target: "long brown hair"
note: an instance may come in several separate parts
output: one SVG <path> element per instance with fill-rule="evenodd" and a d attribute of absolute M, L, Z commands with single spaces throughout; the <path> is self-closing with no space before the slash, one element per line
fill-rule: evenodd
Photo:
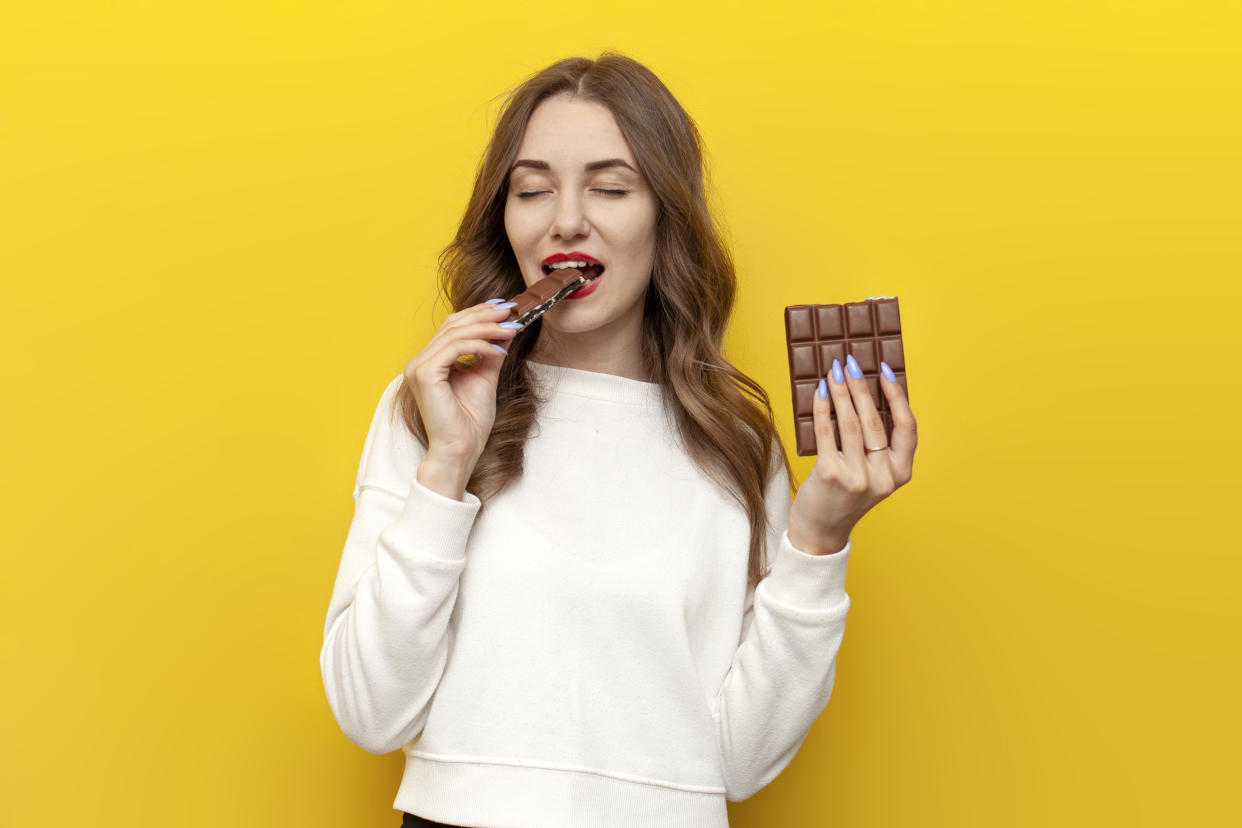
<path fill-rule="evenodd" d="M 751 530 L 748 576 L 751 587 L 766 573 L 766 486 L 775 470 L 776 454 L 792 481 L 791 464 L 777 433 L 768 396 L 762 387 L 731 364 L 722 353 L 723 337 L 734 305 L 737 285 L 734 263 L 706 202 L 701 135 L 693 121 L 655 74 L 635 60 L 608 50 L 595 60 L 579 57 L 562 60 L 538 72 L 509 93 L 478 171 L 474 188 L 454 240 L 439 254 L 440 288 L 454 312 L 495 297 L 516 295 L 526 287 L 503 225 L 509 173 L 533 111 L 546 97 L 565 93 L 602 104 L 611 111 L 657 201 L 655 258 L 644 307 L 642 358 L 648 376 L 660 385 L 684 444 L 694 461 L 747 511 Z M 540 402 L 526 360 L 539 336 L 540 320 L 514 336 L 498 377 L 496 422 L 466 488 L 485 502 L 522 474 L 525 442 Z M 426 449 L 425 429 L 410 387 L 402 382 L 395 402 L 406 425 Z"/>

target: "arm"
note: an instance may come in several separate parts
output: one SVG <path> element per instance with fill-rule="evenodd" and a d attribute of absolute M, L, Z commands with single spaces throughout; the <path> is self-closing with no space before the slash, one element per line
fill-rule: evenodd
<path fill-rule="evenodd" d="M 442 675 L 451 642 L 449 619 L 456 600 L 460 573 L 465 567 L 465 545 L 481 502 L 471 493 L 459 501 L 431 489 L 439 474 L 422 474 L 423 449 L 392 416 L 392 401 L 403 377 L 397 377 L 383 393 L 366 438 L 354 493 L 355 506 L 325 622 L 320 664 L 328 704 L 346 737 L 369 752 L 380 754 L 398 749 L 422 731 L 432 697 Z"/>
<path fill-rule="evenodd" d="M 767 541 L 772 568 L 754 589 L 748 590 L 741 639 L 732 664 L 711 707 L 717 723 L 728 801 L 745 800 L 772 781 L 791 761 L 819 714 L 826 708 L 833 688 L 837 653 L 842 642 L 850 600 L 843 586 L 852 542 L 832 554 L 812 555 L 791 545 L 786 530 L 790 507 L 788 477 L 782 465 L 773 475 L 766 493 L 770 523 Z"/>

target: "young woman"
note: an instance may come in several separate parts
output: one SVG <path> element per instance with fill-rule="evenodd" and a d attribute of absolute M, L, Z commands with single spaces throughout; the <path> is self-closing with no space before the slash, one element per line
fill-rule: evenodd
<path fill-rule="evenodd" d="M 786 767 L 830 697 L 850 599 L 844 588 L 852 528 L 869 509 L 911 478 L 917 426 L 898 382 L 881 381 L 895 420 L 891 446 L 857 365 L 837 366 L 821 384 L 814 412 L 818 446 L 834 446 L 832 406 L 840 424 L 843 451 L 822 451 L 790 506 L 790 468 L 764 390 L 725 359 L 721 342 L 735 302 L 736 273 L 706 206 L 699 134 L 691 120 L 657 77 L 633 59 L 607 52 L 597 59 L 567 58 L 536 74 L 512 93 L 495 128 L 457 236 L 442 255 L 443 289 L 455 311 L 383 392 L 366 438 L 354 493 L 356 505 L 325 624 L 320 666 L 330 707 L 347 738 L 374 754 L 403 749 L 407 764 L 394 804 L 409 825 L 502 826 L 727 826 L 726 801 L 749 798 Z M 523 330 L 504 323 L 511 298 L 564 262 L 586 262 L 594 279 Z M 482 356 L 474 371 L 454 368 L 458 356 Z"/>

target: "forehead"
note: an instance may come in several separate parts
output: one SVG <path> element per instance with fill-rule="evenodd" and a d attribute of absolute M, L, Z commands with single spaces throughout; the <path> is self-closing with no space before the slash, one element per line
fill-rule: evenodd
<path fill-rule="evenodd" d="M 622 158 L 637 168 L 635 159 L 611 112 L 603 104 L 563 95 L 556 95 L 541 102 L 530 117 L 518 151 L 518 157 L 547 161 L 553 168 L 560 167 L 581 169 L 586 163 L 606 158 Z"/>

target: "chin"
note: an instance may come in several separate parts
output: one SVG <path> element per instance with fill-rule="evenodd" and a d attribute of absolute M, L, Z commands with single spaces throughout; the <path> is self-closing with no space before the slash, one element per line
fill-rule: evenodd
<path fill-rule="evenodd" d="M 559 335 L 573 335 L 591 332 L 605 326 L 608 321 L 599 318 L 592 314 L 574 314 L 577 318 L 570 320 L 565 319 L 563 313 L 556 320 L 548 319 L 552 312 L 543 316 L 544 328 L 553 331 Z"/>

